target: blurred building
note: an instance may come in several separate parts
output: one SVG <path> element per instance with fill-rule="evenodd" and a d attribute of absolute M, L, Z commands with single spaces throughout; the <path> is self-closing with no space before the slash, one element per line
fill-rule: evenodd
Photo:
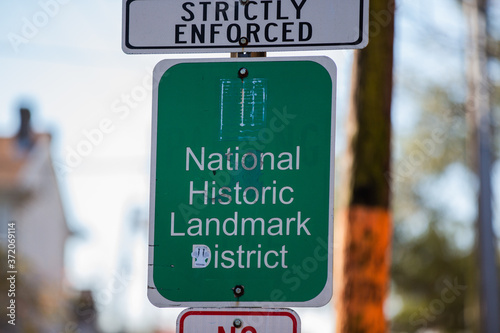
<path fill-rule="evenodd" d="M 29 332 L 33 326 L 37 332 L 54 332 L 57 328 L 64 332 L 64 326 L 68 321 L 68 300 L 64 269 L 65 244 L 70 233 L 68 228 L 60 192 L 50 153 L 51 147 L 51 135 L 46 133 L 33 133 L 30 122 L 31 115 L 29 109 L 21 108 L 20 113 L 21 121 L 17 134 L 13 137 L 0 139 L 0 244 L 3 251 L 7 250 L 7 224 L 15 223 L 17 285 L 16 300 L 18 307 L 18 330 Z"/>
<path fill-rule="evenodd" d="M 64 279 L 64 249 L 66 240 L 69 234 L 59 189 L 50 154 L 51 135 L 46 133 L 33 133 L 30 124 L 30 112 L 26 109 L 21 109 L 21 123 L 17 136 L 10 138 L 0 138 L 0 215 L 4 222 L 14 221 L 16 225 L 17 251 L 28 264 L 27 269 L 34 275 L 56 288 L 62 287 Z M 5 239 L 7 229 L 5 224 L 2 228 L 2 239 Z"/>

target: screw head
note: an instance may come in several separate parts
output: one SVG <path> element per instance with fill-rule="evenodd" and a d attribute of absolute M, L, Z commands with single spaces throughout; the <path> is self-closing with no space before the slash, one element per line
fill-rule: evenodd
<path fill-rule="evenodd" d="M 245 5 L 250 1 L 248 0 L 240 0 L 240 2 L 244 5 Z"/>
<path fill-rule="evenodd" d="M 237 328 L 240 328 L 243 324 L 243 323 L 240 319 L 236 318 L 233 322 L 233 326 Z"/>
<path fill-rule="evenodd" d="M 248 70 L 246 68 L 242 67 L 243 68 L 240 68 L 238 72 L 238 76 L 243 79 L 244 78 L 248 76 Z"/>
<path fill-rule="evenodd" d="M 236 285 L 233 289 L 234 296 L 238 298 L 244 295 L 244 287 L 241 285 Z"/>
<path fill-rule="evenodd" d="M 241 37 L 239 41 L 240 46 L 247 46 L 249 42 L 248 38 L 246 37 Z"/>

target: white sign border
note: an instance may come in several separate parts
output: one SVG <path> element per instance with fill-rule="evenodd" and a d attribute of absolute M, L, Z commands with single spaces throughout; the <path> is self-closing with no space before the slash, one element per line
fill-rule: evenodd
<path fill-rule="evenodd" d="M 266 308 L 289 307 L 322 307 L 330 302 L 333 292 L 333 260 L 334 182 L 335 150 L 335 134 L 337 70 L 335 62 L 331 58 L 324 56 L 307 56 L 305 57 L 235 58 L 203 59 L 166 59 L 159 62 L 155 67 L 153 73 L 153 99 L 151 155 L 150 199 L 149 220 L 148 268 L 148 298 L 152 304 L 158 307 L 258 307 Z M 156 167 L 157 135 L 158 95 L 159 82 L 164 73 L 170 68 L 178 64 L 189 63 L 239 62 L 269 62 L 272 61 L 280 62 L 287 61 L 310 61 L 318 63 L 328 71 L 332 80 L 331 130 L 330 149 L 330 173 L 329 206 L 328 245 L 328 274 L 326 283 L 322 291 L 313 299 L 302 302 L 280 302 L 264 301 L 260 302 L 239 300 L 228 302 L 177 302 L 167 299 L 157 291 L 153 278 L 155 217 Z"/>

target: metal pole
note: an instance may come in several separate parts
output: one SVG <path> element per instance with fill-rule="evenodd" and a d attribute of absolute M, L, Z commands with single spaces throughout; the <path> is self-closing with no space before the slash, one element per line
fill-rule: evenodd
<path fill-rule="evenodd" d="M 464 3 L 468 11 L 470 35 L 469 50 L 469 97 L 468 106 L 474 114 L 474 128 L 477 151 L 477 171 L 479 179 L 478 218 L 477 224 L 478 240 L 480 307 L 480 331 L 484 333 L 500 333 L 499 319 L 498 288 L 496 258 L 496 241 L 492 226 L 492 193 L 491 182 L 492 150 L 490 108 L 490 87 L 488 78 L 486 45 L 487 41 L 487 0 L 469 0 Z"/>
<path fill-rule="evenodd" d="M 489 130 L 489 117 L 483 115 L 480 120 L 478 135 L 480 192 L 479 198 L 478 240 L 480 263 L 480 295 L 481 317 L 481 332 L 488 333 L 496 333 L 500 332 L 499 320 L 498 291 L 495 239 L 492 224 L 492 214 L 491 167 L 491 140 Z"/>
<path fill-rule="evenodd" d="M 492 200 L 491 177 L 491 167 L 492 163 L 491 156 L 491 142 L 490 115 L 487 107 L 478 109 L 478 131 L 477 135 L 479 156 L 478 165 L 480 187 L 479 198 L 478 236 L 480 264 L 481 326 L 481 332 L 488 333 L 496 333 L 500 332 L 499 319 L 498 290 L 496 256 L 496 243 L 494 233 L 492 226 Z M 486 87 L 481 88 L 486 90 Z"/>

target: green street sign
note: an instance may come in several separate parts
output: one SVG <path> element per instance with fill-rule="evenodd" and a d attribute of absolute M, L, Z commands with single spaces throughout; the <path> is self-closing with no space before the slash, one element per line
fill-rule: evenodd
<path fill-rule="evenodd" d="M 231 306 L 322 306 L 329 302 L 332 292 L 333 190 L 336 69 L 334 62 L 325 57 L 288 58 L 250 58 L 206 60 L 163 60 L 154 68 L 153 125 L 148 297 L 155 306 L 172 306 L 224 307 Z"/>

